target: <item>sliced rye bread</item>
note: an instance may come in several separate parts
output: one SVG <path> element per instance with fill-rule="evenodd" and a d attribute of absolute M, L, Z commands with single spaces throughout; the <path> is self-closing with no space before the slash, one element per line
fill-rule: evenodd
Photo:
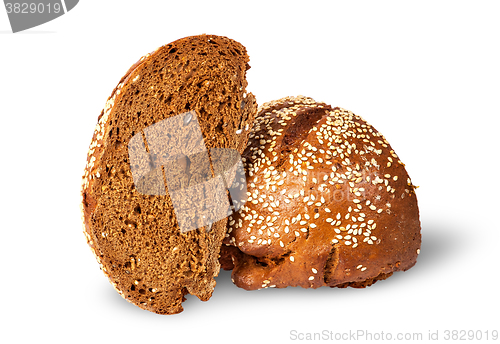
<path fill-rule="evenodd" d="M 256 101 L 251 93 L 246 93 L 245 71 L 250 68 L 245 47 L 239 43 L 225 37 L 210 35 L 200 35 L 177 40 L 143 57 L 129 69 L 112 93 L 99 117 L 90 146 L 82 184 L 82 210 L 85 236 L 90 247 L 105 274 L 115 288 L 125 299 L 141 308 L 160 314 L 174 314 L 182 311 L 182 303 L 189 292 L 205 302 L 211 297 L 220 267 L 218 260 L 219 251 L 226 231 L 227 218 L 204 227 L 184 232 L 180 230 L 169 192 L 164 195 L 150 195 L 139 192 L 135 184 L 129 160 L 128 144 L 133 137 L 155 123 L 189 111 L 195 111 L 207 150 L 216 147 L 236 149 L 240 154 L 244 150 L 256 110 Z"/>

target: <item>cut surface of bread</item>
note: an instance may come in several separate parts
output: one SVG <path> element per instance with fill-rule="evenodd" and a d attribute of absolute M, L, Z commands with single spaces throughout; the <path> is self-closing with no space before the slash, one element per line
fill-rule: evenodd
<path fill-rule="evenodd" d="M 240 43 L 225 37 L 210 35 L 201 35 L 183 38 L 162 47 L 143 57 L 129 69 L 109 98 L 100 116 L 91 142 L 82 184 L 82 206 L 85 236 L 103 271 L 117 291 L 127 300 L 144 309 L 160 314 L 174 314 L 182 311 L 182 303 L 189 292 L 205 302 L 211 297 L 219 270 L 218 255 L 226 228 L 227 218 L 189 231 L 181 231 L 169 192 L 162 182 L 158 190 L 138 187 L 134 181 L 134 166 L 131 167 L 129 145 L 133 137 L 141 139 L 145 148 L 152 154 L 152 143 L 147 136 L 155 124 L 178 115 L 184 116 L 186 123 L 195 117 L 208 153 L 212 147 L 234 149 L 241 153 L 246 145 L 256 109 L 255 97 L 246 91 L 245 72 L 249 69 L 247 51 Z M 184 157 L 177 162 L 187 170 L 191 164 L 196 164 L 196 156 Z M 148 154 L 151 166 L 161 166 L 153 155 Z M 158 169 L 161 181 L 165 181 L 165 165 Z"/>
<path fill-rule="evenodd" d="M 383 135 L 359 116 L 341 108 L 335 108 L 307 97 L 285 97 L 260 106 L 244 155 L 249 198 L 243 208 L 229 218 L 228 229 L 220 259 L 223 269 L 232 269 L 232 279 L 237 286 L 249 290 L 273 287 L 301 286 L 305 288 L 332 287 L 365 287 L 388 277 L 395 271 L 409 269 L 416 263 L 421 241 L 419 214 L 414 187 L 401 161 Z"/>

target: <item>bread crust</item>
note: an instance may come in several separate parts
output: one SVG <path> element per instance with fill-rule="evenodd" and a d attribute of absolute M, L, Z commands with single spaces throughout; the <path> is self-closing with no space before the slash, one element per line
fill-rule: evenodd
<path fill-rule="evenodd" d="M 419 216 L 415 189 L 401 161 L 384 137 L 363 119 L 349 111 L 317 102 L 310 98 L 300 96 L 285 98 L 262 105 L 259 109 L 244 156 L 249 198 L 245 206 L 237 213 L 231 216 L 220 259 L 223 269 L 233 269 L 232 278 L 236 286 L 249 290 L 273 287 L 301 286 L 305 288 L 332 287 L 365 287 L 388 277 L 394 272 L 411 268 L 416 262 L 421 240 Z"/>
<path fill-rule="evenodd" d="M 155 112 L 144 123 L 128 114 L 128 122 L 121 122 L 119 110 L 124 112 L 128 105 L 134 102 L 133 91 L 145 89 L 137 85 L 146 73 L 159 73 L 153 68 L 155 63 L 174 59 L 191 65 L 192 70 L 169 71 L 170 75 L 187 81 L 203 77 L 197 69 L 204 66 L 202 54 L 207 54 L 213 60 L 219 43 L 221 51 L 235 51 L 234 56 L 219 61 L 222 76 L 227 71 L 234 70 L 234 77 L 229 80 L 219 80 L 216 86 L 222 89 L 228 85 L 242 85 L 240 91 L 228 95 L 238 99 L 244 97 L 240 109 L 230 109 L 218 98 L 217 89 L 207 95 L 210 104 L 218 104 L 228 123 L 222 128 L 215 128 L 215 118 L 206 118 L 198 114 L 207 148 L 216 147 L 234 148 L 241 153 L 248 139 L 249 124 L 253 121 L 256 109 L 255 98 L 244 90 L 246 84 L 244 73 L 249 67 L 245 48 L 240 44 L 225 37 L 210 35 L 201 35 L 181 39 L 161 47 L 144 56 L 131 66 L 114 89 L 98 119 L 89 149 L 81 187 L 82 202 L 81 206 L 83 229 L 87 242 L 106 277 L 122 297 L 141 308 L 160 314 L 174 314 L 183 311 L 181 304 L 185 299 L 184 295 L 190 293 L 205 301 L 211 297 L 219 269 L 218 255 L 226 227 L 227 218 L 213 224 L 211 229 L 201 228 L 181 235 L 179 231 L 169 196 L 142 196 L 134 189 L 130 169 L 126 161 L 120 177 L 111 176 L 106 167 L 106 161 L 118 150 L 124 151 L 131 136 L 155 122 L 176 114 Z M 180 112 L 189 110 L 190 96 L 202 95 L 212 89 L 202 88 L 198 93 L 191 84 L 184 86 L 189 92 L 168 90 L 176 81 L 166 80 L 164 88 L 153 95 L 160 97 L 172 95 L 171 106 L 183 107 Z M 131 215 L 128 209 L 135 204 L 147 204 L 150 198 L 157 212 L 146 217 L 143 210 Z M 111 218 L 103 222 L 102 217 L 108 208 L 123 213 L 123 224 L 116 224 Z M 157 243 L 155 249 L 134 244 L 134 240 L 141 240 L 140 230 L 144 233 L 147 224 L 148 230 L 145 239 Z M 108 206 L 106 202 L 119 202 L 114 199 L 120 194 L 124 194 L 126 199 L 123 207 L 115 204 Z M 198 55 L 192 56 L 186 52 L 189 46 L 198 49 Z M 110 133 L 117 128 L 126 133 L 121 138 Z M 236 123 L 244 127 L 238 135 L 234 134 Z M 191 106 L 195 110 L 203 103 L 199 100 Z M 151 237 L 152 233 L 163 233 L 164 237 Z M 107 192 L 112 187 L 119 189 L 119 193 Z M 157 222 L 156 215 L 167 220 L 162 223 Z M 158 267 L 145 262 L 149 257 Z M 157 256 L 161 250 L 168 251 L 164 256 Z M 177 64 L 168 62 L 163 69 Z M 214 112 L 208 109 L 207 117 Z M 112 181 L 106 184 L 102 181 L 106 179 Z M 125 255 L 130 261 L 123 261 Z M 165 277 L 162 273 L 172 274 Z M 125 160 L 129 157 L 122 154 Z"/>

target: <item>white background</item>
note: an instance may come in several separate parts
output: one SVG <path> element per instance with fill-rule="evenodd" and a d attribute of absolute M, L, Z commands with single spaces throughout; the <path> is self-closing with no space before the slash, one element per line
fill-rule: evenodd
<path fill-rule="evenodd" d="M 500 7 L 496 1 L 428 1 L 272 2 L 206 1 L 195 4 L 181 1 L 84 1 L 60 18 L 24 32 L 12 34 L 4 7 L 0 7 L 0 66 L 1 222 L 0 289 L 1 301 L 0 341 L 4 343 L 67 343 L 71 342 L 130 343 L 220 342 L 225 343 L 275 343 L 298 342 L 290 331 L 347 333 L 364 329 L 375 335 L 420 332 L 425 340 L 430 330 L 444 340 L 445 330 L 471 330 L 486 331 L 499 330 L 499 196 L 498 131 L 500 111 Z M 127 69 L 143 55 L 179 38 L 204 33 L 224 35 L 243 43 L 250 54 L 249 89 L 260 103 L 290 95 L 306 95 L 361 115 L 385 135 L 405 164 L 418 192 L 423 241 L 417 265 L 405 273 L 401 272 L 366 289 L 271 289 L 248 292 L 234 286 L 227 271 L 220 274 L 213 297 L 205 303 L 189 295 L 181 315 L 163 316 L 144 311 L 122 299 L 107 281 L 87 246 L 81 227 L 79 190 L 87 152 L 97 118 L 108 96 Z"/>

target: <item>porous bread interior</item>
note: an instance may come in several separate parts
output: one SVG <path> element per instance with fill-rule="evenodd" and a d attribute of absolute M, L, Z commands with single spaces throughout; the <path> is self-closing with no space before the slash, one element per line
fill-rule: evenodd
<path fill-rule="evenodd" d="M 123 85 L 118 90 L 110 112 L 105 114 L 105 123 L 100 123 L 100 133 L 95 133 L 89 154 L 83 190 L 83 207 L 87 240 L 110 281 L 124 298 L 142 308 L 161 314 L 181 313 L 184 295 L 190 293 L 205 301 L 210 298 L 215 284 L 214 276 L 219 272 L 218 254 L 226 228 L 226 218 L 214 223 L 209 231 L 204 227 L 181 234 L 169 196 L 145 195 L 138 192 L 132 178 L 127 146 L 130 139 L 147 127 L 166 118 L 192 110 L 196 111 L 207 149 L 214 147 L 237 149 L 241 153 L 247 143 L 248 127 L 252 122 L 256 107 L 254 95 L 246 93 L 245 73 L 249 67 L 245 48 L 239 43 L 220 36 L 202 35 L 182 39 L 160 48 L 142 61 L 122 79 Z"/>

